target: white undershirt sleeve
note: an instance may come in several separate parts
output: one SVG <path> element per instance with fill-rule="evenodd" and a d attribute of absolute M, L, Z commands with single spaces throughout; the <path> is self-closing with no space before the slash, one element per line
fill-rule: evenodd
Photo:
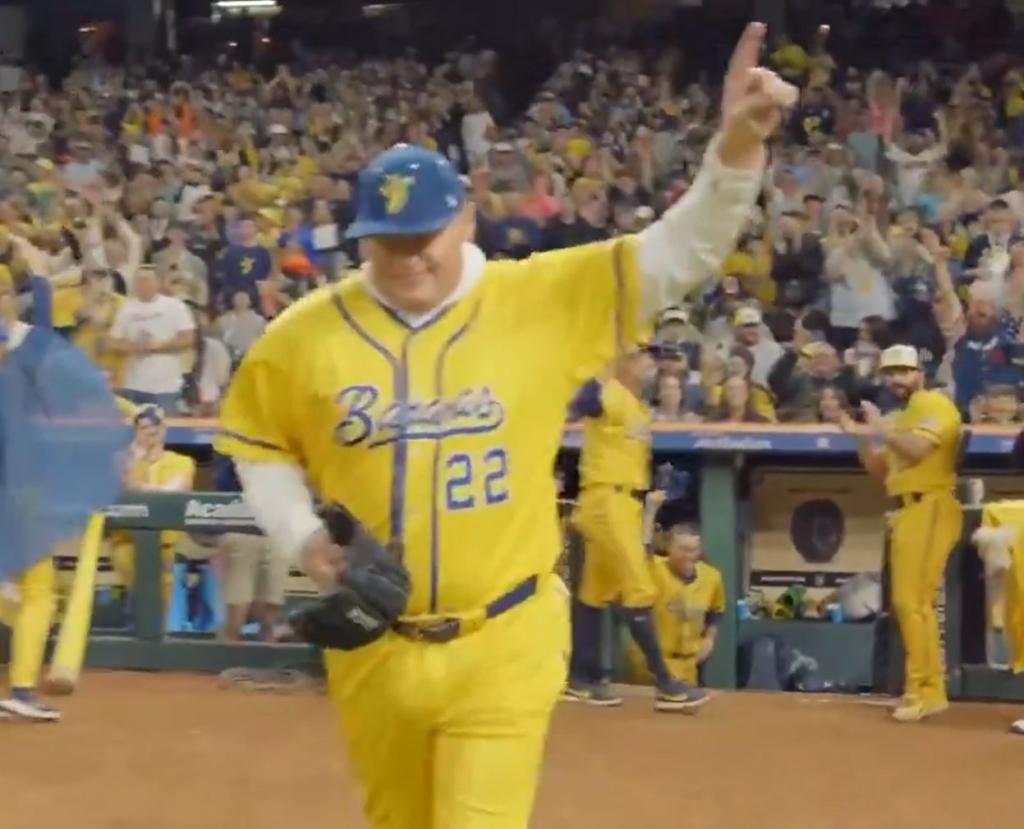
<path fill-rule="evenodd" d="M 667 307 L 682 302 L 695 287 L 718 275 L 723 260 L 732 250 L 740 233 L 750 217 L 763 181 L 764 169 L 740 170 L 725 167 L 718 158 L 718 141 L 716 137 L 706 152 L 700 170 L 689 191 L 659 219 L 639 234 L 639 265 L 642 283 L 643 313 L 648 317 Z"/>
<path fill-rule="evenodd" d="M 237 461 L 235 466 L 243 488 L 244 500 L 253 513 L 257 524 L 278 551 L 297 563 L 303 548 L 311 536 L 324 526 L 315 513 L 313 499 L 300 468 L 286 463 Z"/>

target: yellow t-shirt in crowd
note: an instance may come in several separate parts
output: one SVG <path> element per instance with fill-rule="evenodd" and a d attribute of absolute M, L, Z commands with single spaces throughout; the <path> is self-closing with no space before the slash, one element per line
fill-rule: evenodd
<path fill-rule="evenodd" d="M 76 323 L 76 315 L 82 305 L 83 299 L 81 278 L 72 281 L 62 282 L 51 281 L 51 318 L 54 328 L 60 329 L 73 328 Z"/>
<path fill-rule="evenodd" d="M 115 352 L 108 346 L 109 332 L 118 311 L 127 299 L 119 294 L 110 294 L 104 303 L 98 324 L 83 324 L 76 327 L 71 337 L 72 343 L 90 357 L 94 363 L 109 374 L 111 385 L 116 388 L 119 384 L 120 376 L 125 364 L 125 356 Z M 82 297 L 79 291 L 78 302 L 71 315 L 71 324 L 74 324 L 74 318 L 82 306 Z M 56 312 L 54 318 L 57 327 Z M 55 292 L 55 297 L 61 292 Z"/>
<path fill-rule="evenodd" d="M 593 143 L 588 137 L 579 137 L 568 140 L 565 151 L 568 157 L 573 161 L 578 163 L 588 156 L 593 150 Z"/>
<path fill-rule="evenodd" d="M 755 412 L 770 421 L 775 422 L 777 417 L 772 396 L 769 390 L 760 385 L 751 383 L 750 388 L 751 403 Z M 708 404 L 714 406 L 720 405 L 723 394 L 723 385 L 718 385 L 709 391 Z"/>

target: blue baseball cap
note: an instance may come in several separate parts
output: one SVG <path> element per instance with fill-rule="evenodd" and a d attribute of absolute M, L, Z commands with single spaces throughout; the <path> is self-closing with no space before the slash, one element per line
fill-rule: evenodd
<path fill-rule="evenodd" d="M 345 233 L 348 239 L 358 239 L 370 236 L 396 236 L 432 233 L 445 227 L 455 218 L 465 203 L 465 189 L 456 170 L 444 156 L 418 146 L 398 144 L 377 157 L 359 175 L 356 200 L 357 204 L 356 218 Z"/>
<path fill-rule="evenodd" d="M 133 421 L 136 426 L 144 425 L 149 426 L 159 426 L 164 422 L 165 418 L 164 410 L 160 407 L 154 404 L 145 404 L 134 415 Z"/>

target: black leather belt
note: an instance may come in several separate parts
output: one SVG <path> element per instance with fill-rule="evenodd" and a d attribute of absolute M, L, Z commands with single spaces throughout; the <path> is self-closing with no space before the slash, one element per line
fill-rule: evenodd
<path fill-rule="evenodd" d="M 890 509 L 900 509 L 919 502 L 929 495 L 944 494 L 940 491 L 927 493 L 923 492 L 917 492 L 905 493 L 889 497 Z"/>
<path fill-rule="evenodd" d="M 399 621 L 392 627 L 398 634 L 410 640 L 441 644 L 457 639 L 463 632 L 463 620 L 456 617 L 449 617 L 425 622 Z M 507 592 L 487 605 L 483 614 L 486 620 L 499 616 L 530 598 L 537 592 L 538 576 L 534 575 L 529 577 Z"/>

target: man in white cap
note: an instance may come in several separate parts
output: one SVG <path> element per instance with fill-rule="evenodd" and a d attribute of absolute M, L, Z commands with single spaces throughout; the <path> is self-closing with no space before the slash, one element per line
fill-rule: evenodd
<path fill-rule="evenodd" d="M 474 212 L 457 173 L 442 155 L 402 144 L 378 156 L 359 176 L 356 220 L 347 234 L 362 241 L 367 263 L 362 273 L 295 303 L 249 351 L 224 402 L 218 450 L 235 458 L 247 501 L 271 541 L 297 557 L 324 595 L 299 618 L 303 638 L 325 647 L 331 696 L 343 721 L 352 770 L 366 791 L 366 813 L 374 829 L 523 829 L 529 822 L 550 715 L 567 679 L 568 603 L 552 571 L 561 549 L 553 468 L 568 404 L 580 382 L 642 339 L 645 322 L 717 272 L 746 221 L 761 186 L 768 139 L 795 91 L 757 65 L 766 27 L 752 23 L 736 48 L 724 86 L 722 127 L 689 194 L 639 235 L 538 255 L 523 261 L 488 261 L 474 244 Z M 342 518 L 324 523 L 315 512 L 307 480 L 323 501 L 340 503 L 357 522 L 342 538 Z"/>
<path fill-rule="evenodd" d="M 754 364 L 751 374 L 751 382 L 767 388 L 769 373 L 784 352 L 783 348 L 775 341 L 764 325 L 762 313 L 758 308 L 751 306 L 742 306 L 735 312 L 733 319 L 735 344 L 746 347 L 754 355 Z"/>
<path fill-rule="evenodd" d="M 897 344 L 882 352 L 879 366 L 887 385 L 907 406 L 893 417 L 883 417 L 874 403 L 862 402 L 864 423 L 857 423 L 847 415 L 840 423 L 844 431 L 858 438 L 860 460 L 869 474 L 883 480 L 894 507 L 890 524 L 891 605 L 899 625 L 905 656 L 904 694 L 892 714 L 898 722 L 916 722 L 947 710 L 946 684 L 934 598 L 942 580 L 948 558 L 962 531 L 962 508 L 955 494 L 957 461 L 962 421 L 955 404 L 942 392 L 924 389 L 924 377 L 915 347 Z"/>

